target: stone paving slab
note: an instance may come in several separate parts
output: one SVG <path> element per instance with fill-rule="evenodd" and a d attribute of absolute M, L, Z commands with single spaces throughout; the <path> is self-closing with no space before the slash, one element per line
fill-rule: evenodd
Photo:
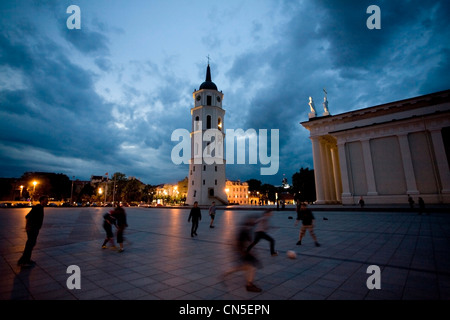
<path fill-rule="evenodd" d="M 125 232 L 125 251 L 121 253 L 111 249 L 100 249 L 105 235 L 102 226 L 102 216 L 109 208 L 49 208 L 45 208 L 45 219 L 32 258 L 37 264 L 32 268 L 19 268 L 16 263 L 25 245 L 24 218 L 30 208 L 0 209 L 0 300 L 153 300 L 206 301 L 346 300 L 350 301 L 369 300 L 450 300 L 450 214 L 438 212 L 420 216 L 412 212 L 399 212 L 315 211 L 316 223 L 315 232 L 322 246 L 316 247 L 308 233 L 300 246 L 296 246 L 299 230 L 294 224 L 295 213 L 291 211 L 274 211 L 269 234 L 274 237 L 279 255 L 273 258 L 269 252 L 269 243 L 263 239 L 252 249 L 264 266 L 256 272 L 255 283 L 264 290 L 259 293 L 246 292 L 244 274 L 238 272 L 225 278 L 221 275 L 236 263 L 232 244 L 237 228 L 245 216 L 263 213 L 257 210 L 222 209 L 217 212 L 214 229 L 210 229 L 207 211 L 203 210 L 197 238 L 190 238 L 190 225 L 187 221 L 189 209 L 143 208 L 134 207 L 126 208 L 129 227 Z M 67 267 L 77 265 L 81 272 L 81 289 L 69 289 Z M 380 289 L 369 289 L 366 282 L 371 275 L 366 271 L 371 264 L 380 267 Z M 288 259 L 285 253 L 293 249 L 297 254 L 297 259 Z"/>

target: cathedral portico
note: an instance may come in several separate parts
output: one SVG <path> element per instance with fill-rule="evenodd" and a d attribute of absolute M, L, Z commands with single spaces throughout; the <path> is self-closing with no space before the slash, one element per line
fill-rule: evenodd
<path fill-rule="evenodd" d="M 315 175 L 317 204 L 324 204 L 340 202 L 344 204 L 355 204 L 362 195 L 366 203 L 405 203 L 408 194 L 415 197 L 422 197 L 427 203 L 450 203 L 450 195 L 449 150 L 444 147 L 450 143 L 450 90 L 332 116 L 310 117 L 309 121 L 301 122 L 302 126 L 309 130 L 312 143 L 313 159 Z"/>

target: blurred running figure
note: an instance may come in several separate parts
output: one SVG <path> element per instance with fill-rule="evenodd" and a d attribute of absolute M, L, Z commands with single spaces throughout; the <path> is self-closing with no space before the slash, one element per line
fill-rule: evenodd
<path fill-rule="evenodd" d="M 302 223 L 302 226 L 300 230 L 299 239 L 297 243 L 297 245 L 301 245 L 302 244 L 302 240 L 307 230 L 309 230 L 309 232 L 314 241 L 316 246 L 320 246 L 320 245 L 317 240 L 317 238 L 314 232 L 314 224 L 315 218 L 312 212 L 308 207 L 307 209 L 306 203 L 301 203 L 300 207 L 297 207 L 297 218 L 295 224 L 296 227 L 298 223 L 301 219 Z"/>
<path fill-rule="evenodd" d="M 123 243 L 124 239 L 123 235 L 124 233 L 125 228 L 128 227 L 126 213 L 122 206 L 117 206 L 112 213 L 112 216 L 116 219 L 117 233 L 117 242 L 119 245 L 119 253 L 124 251 Z"/>
<path fill-rule="evenodd" d="M 248 217 L 239 229 L 236 237 L 235 246 L 235 253 L 238 258 L 238 265 L 225 272 L 223 276 L 225 277 L 235 272 L 241 271 L 245 271 L 246 285 L 246 290 L 252 292 L 260 292 L 263 290 L 258 287 L 253 283 L 256 271 L 256 267 L 257 268 L 261 267 L 260 261 L 247 250 L 248 245 L 251 241 L 252 232 L 252 228 L 254 227 L 256 220 L 254 217 Z"/>
<path fill-rule="evenodd" d="M 213 201 L 211 207 L 209 209 L 209 214 L 211 218 L 210 227 L 210 228 L 214 228 L 214 225 L 213 225 L 215 217 L 216 211 L 215 201 Z"/>

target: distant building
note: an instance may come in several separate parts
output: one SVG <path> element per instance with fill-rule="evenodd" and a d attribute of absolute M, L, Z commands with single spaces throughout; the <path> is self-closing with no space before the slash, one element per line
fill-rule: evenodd
<path fill-rule="evenodd" d="M 295 201 L 294 195 L 291 194 L 287 192 L 283 192 L 283 193 L 278 194 L 278 201 L 282 204 L 293 204 L 297 203 Z"/>
<path fill-rule="evenodd" d="M 105 182 L 107 179 L 106 177 L 102 176 L 91 175 L 90 183 L 93 185 L 95 185 L 99 183 Z"/>
<path fill-rule="evenodd" d="M 78 180 L 79 179 L 71 181 L 73 182 L 73 193 L 77 194 L 81 192 L 81 191 L 84 187 L 86 184 L 90 184 L 91 183 L 90 181 Z"/>
<path fill-rule="evenodd" d="M 309 120 L 300 124 L 310 131 L 310 138 L 312 142 L 317 204 L 339 203 L 346 204 L 356 204 L 362 195 L 366 204 L 407 203 L 408 195 L 412 196 L 416 203 L 419 196 L 427 203 L 450 203 L 450 90 L 439 92 L 331 116 L 311 116 Z"/>
<path fill-rule="evenodd" d="M 249 198 L 249 187 L 247 182 L 242 182 L 239 180 L 236 181 L 226 180 L 226 186 L 225 191 L 227 195 L 228 202 L 231 204 L 235 204 L 246 205 L 250 203 Z"/>
<path fill-rule="evenodd" d="M 162 184 L 155 186 L 155 198 L 158 199 L 166 199 L 170 197 L 174 201 L 181 201 L 181 200 L 186 198 L 187 194 L 187 178 L 184 178 L 186 179 L 180 181 L 176 184 Z M 155 201 L 158 203 L 162 203 L 162 201 Z"/>
<path fill-rule="evenodd" d="M 180 196 L 181 198 L 185 198 L 187 197 L 188 187 L 188 181 L 189 181 L 187 177 L 184 177 L 186 178 L 182 180 L 177 183 L 178 187 L 178 192 L 179 190 Z"/>
<path fill-rule="evenodd" d="M 165 184 L 161 184 L 157 186 L 156 186 L 155 190 L 156 194 L 157 197 L 161 197 L 168 196 L 173 197 L 177 195 L 177 185 Z"/>
<path fill-rule="evenodd" d="M 260 203 L 260 196 L 259 191 L 248 192 L 248 203 L 251 205 L 259 205 Z"/>

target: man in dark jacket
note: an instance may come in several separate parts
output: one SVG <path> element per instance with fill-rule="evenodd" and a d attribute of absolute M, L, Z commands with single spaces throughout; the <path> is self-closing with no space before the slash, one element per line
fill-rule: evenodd
<path fill-rule="evenodd" d="M 36 244 L 38 235 L 43 223 L 44 215 L 44 208 L 48 203 L 48 196 L 41 196 L 39 199 L 39 204 L 35 205 L 26 216 L 26 226 L 27 240 L 24 251 L 22 257 L 18 261 L 18 265 L 24 267 L 28 267 L 32 266 L 36 263 L 31 260 L 31 256 L 33 248 Z"/>
<path fill-rule="evenodd" d="M 197 236 L 197 233 L 196 233 L 199 223 L 199 222 L 201 219 L 201 211 L 199 207 L 198 206 L 198 202 L 196 201 L 195 200 L 193 208 L 191 210 L 188 218 L 188 222 L 190 222 L 192 218 L 191 237 Z"/>

